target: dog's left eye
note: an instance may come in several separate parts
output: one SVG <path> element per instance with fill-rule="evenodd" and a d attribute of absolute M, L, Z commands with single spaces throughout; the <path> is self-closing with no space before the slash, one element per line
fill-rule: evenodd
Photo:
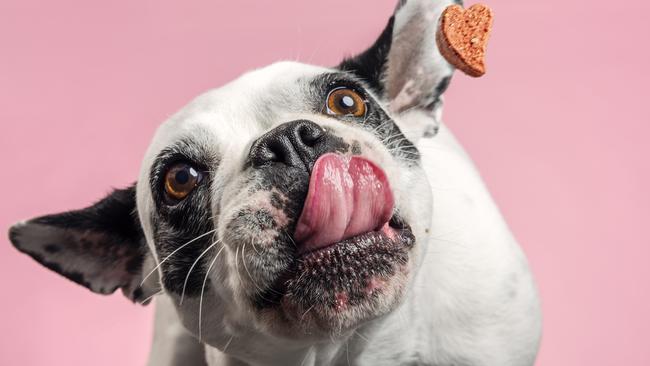
<path fill-rule="evenodd" d="M 202 178 L 202 174 L 190 164 L 184 163 L 178 163 L 171 166 L 166 172 L 164 186 L 167 196 L 174 201 L 180 201 L 190 194 L 200 182 Z"/>
<path fill-rule="evenodd" d="M 326 112 L 331 115 L 348 116 L 363 117 L 366 113 L 366 102 L 362 96 L 354 90 L 346 87 L 339 87 L 330 91 L 327 98 L 326 107 Z"/>

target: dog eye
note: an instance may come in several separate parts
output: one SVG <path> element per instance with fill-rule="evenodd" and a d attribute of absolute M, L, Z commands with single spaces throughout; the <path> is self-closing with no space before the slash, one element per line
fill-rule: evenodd
<path fill-rule="evenodd" d="M 166 171 L 164 183 L 165 191 L 168 197 L 176 201 L 181 200 L 188 196 L 200 182 L 203 175 L 192 166 L 186 163 L 178 163 L 173 165 Z"/>
<path fill-rule="evenodd" d="M 366 113 L 366 102 L 362 96 L 354 90 L 344 87 L 339 87 L 329 92 L 326 105 L 327 114 L 333 115 L 344 116 L 349 115 L 357 117 L 363 117 Z"/>

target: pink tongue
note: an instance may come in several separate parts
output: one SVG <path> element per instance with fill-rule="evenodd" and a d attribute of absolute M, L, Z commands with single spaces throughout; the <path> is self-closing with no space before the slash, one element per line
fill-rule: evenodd
<path fill-rule="evenodd" d="M 348 158 L 337 154 L 329 153 L 322 156 L 316 161 L 311 174 L 309 189 L 302 213 L 298 221 L 294 236 L 300 247 L 300 252 L 309 252 L 360 234 L 381 229 L 391 219 L 394 200 L 385 173 L 373 163 L 366 159 L 359 157 Z"/>

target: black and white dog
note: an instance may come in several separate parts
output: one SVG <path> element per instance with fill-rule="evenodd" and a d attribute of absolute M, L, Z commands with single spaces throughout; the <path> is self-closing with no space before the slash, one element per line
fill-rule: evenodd
<path fill-rule="evenodd" d="M 540 336 L 540 307 L 526 261 L 468 157 L 441 122 L 442 96 L 454 71 L 438 52 L 435 39 L 438 17 L 451 0 L 402 0 L 374 46 L 332 69 L 283 61 L 248 73 L 221 88 L 204 93 L 160 126 L 145 156 L 136 186 L 116 191 L 94 205 L 81 210 L 40 217 L 12 226 L 9 236 L 15 247 L 49 268 L 97 293 L 108 294 L 119 288 L 133 301 L 144 303 L 156 298 L 156 324 L 150 365 L 461 365 L 518 366 L 533 365 Z"/>

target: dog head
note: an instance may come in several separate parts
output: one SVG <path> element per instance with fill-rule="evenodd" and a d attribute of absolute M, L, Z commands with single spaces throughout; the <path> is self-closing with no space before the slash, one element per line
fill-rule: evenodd
<path fill-rule="evenodd" d="M 339 336 L 394 310 L 404 298 L 426 246 L 432 198 L 416 146 L 418 139 L 435 133 L 442 109 L 442 97 L 453 71 L 436 48 L 435 35 L 438 17 L 448 1 L 401 1 L 376 43 L 364 52 L 331 69 L 283 61 L 246 74 L 224 86 L 201 95 L 159 127 L 144 159 L 137 185 L 117 191 L 86 209 L 36 218 L 13 226 L 9 236 L 16 247 L 47 267 L 98 293 L 111 293 L 120 288 L 132 301 L 144 302 L 161 289 L 170 296 L 185 327 L 207 343 L 220 348 L 230 336 L 247 336 L 250 343 L 260 339 L 287 339 L 295 343 Z"/>

